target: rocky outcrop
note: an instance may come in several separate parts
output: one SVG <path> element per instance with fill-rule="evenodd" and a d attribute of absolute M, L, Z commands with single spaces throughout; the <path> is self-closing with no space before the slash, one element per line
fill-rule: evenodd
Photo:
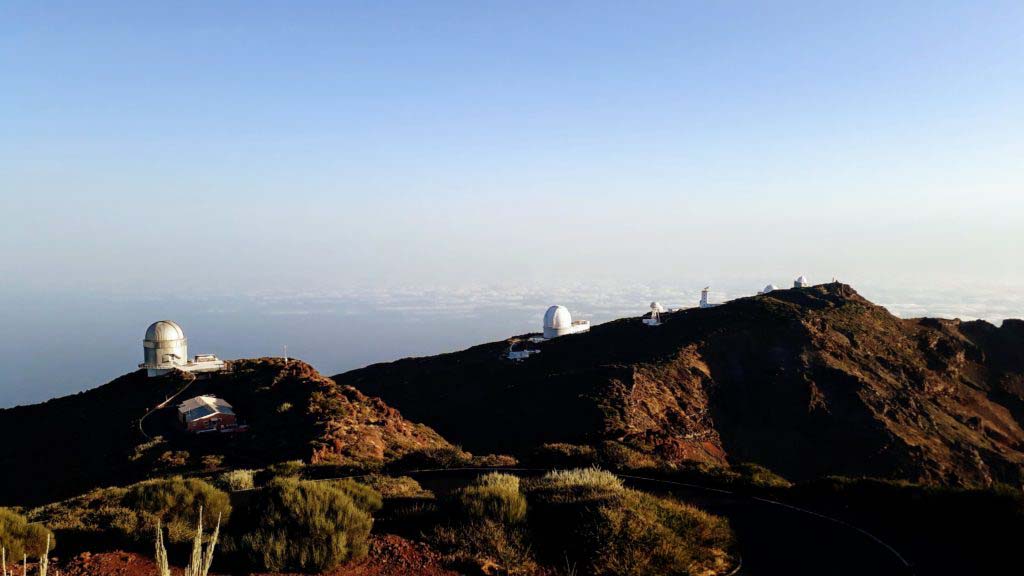
<path fill-rule="evenodd" d="M 471 450 L 526 452 L 547 441 L 593 445 L 614 441 L 674 465 L 690 459 L 714 463 L 755 461 L 795 480 L 831 474 L 896 478 L 953 485 L 1022 484 L 1024 457 L 1024 322 L 1009 320 L 999 327 L 983 322 L 898 318 L 861 297 L 850 286 L 836 283 L 801 289 L 780 290 L 707 309 L 693 309 L 662 315 L 663 325 L 649 328 L 633 317 L 596 326 L 588 334 L 557 339 L 540 345 L 541 353 L 517 364 L 501 358 L 508 342 L 487 344 L 456 353 L 377 365 L 336 376 L 336 380 L 378 397 Z"/>

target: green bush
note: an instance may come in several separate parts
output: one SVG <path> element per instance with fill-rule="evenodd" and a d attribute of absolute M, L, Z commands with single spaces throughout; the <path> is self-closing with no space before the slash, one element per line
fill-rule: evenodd
<path fill-rule="evenodd" d="M 247 469 L 238 469 L 222 473 L 218 478 L 218 484 L 223 488 L 231 492 L 250 490 L 255 487 L 254 478 L 254 471 Z"/>
<path fill-rule="evenodd" d="M 613 473 L 595 467 L 567 470 L 558 470 L 547 473 L 542 480 L 542 486 L 554 489 L 582 489 L 617 492 L 623 489 L 623 481 Z"/>
<path fill-rule="evenodd" d="M 319 572 L 331 569 L 346 561 L 363 557 L 367 551 L 369 534 L 373 521 L 369 512 L 356 503 L 346 490 L 335 483 L 307 481 L 291 478 L 277 478 L 257 493 L 247 512 L 247 521 L 243 524 L 251 530 L 241 536 L 240 549 L 258 568 L 275 572 L 289 570 Z"/>
<path fill-rule="evenodd" d="M 331 483 L 333 486 L 348 495 L 359 508 L 371 514 L 379 511 L 383 505 L 382 497 L 380 493 L 373 488 L 367 485 L 359 483 L 352 479 L 332 480 Z"/>
<path fill-rule="evenodd" d="M 374 474 L 363 477 L 360 481 L 377 491 L 384 498 L 433 498 L 434 494 L 430 491 L 425 489 L 414 479 L 408 476 L 390 476 L 379 474 Z"/>
<path fill-rule="evenodd" d="M 527 513 L 527 502 L 520 488 L 520 478 L 511 475 L 498 473 L 490 473 L 478 477 L 474 482 L 456 492 L 450 503 L 454 506 L 448 523 L 438 525 L 429 533 L 432 544 L 445 551 L 450 562 L 482 568 L 488 566 L 497 569 L 484 571 L 505 574 L 534 574 L 537 568 L 529 543 L 528 531 L 525 521 Z"/>
<path fill-rule="evenodd" d="M 664 462 L 649 454 L 627 445 L 613 441 L 606 441 L 601 444 L 599 452 L 599 460 L 602 465 L 619 471 L 652 471 L 662 469 Z"/>
<path fill-rule="evenodd" d="M 676 501 L 625 488 L 614 475 L 594 468 L 551 473 L 537 483 L 529 494 L 531 511 L 529 521 L 540 557 L 552 565 L 575 565 L 581 572 L 599 575 L 647 576 L 718 572 L 729 567 L 731 562 L 728 552 L 734 538 L 725 520 Z"/>
<path fill-rule="evenodd" d="M 19 560 L 26 554 L 33 558 L 42 555 L 46 550 L 47 535 L 51 538 L 50 549 L 54 548 L 53 534 L 46 528 L 39 524 L 30 524 L 25 517 L 7 508 L 0 508 L 0 546 L 6 549 L 7 558 L 10 563 Z"/>
<path fill-rule="evenodd" d="M 499 473 L 491 473 L 480 477 L 471 485 L 458 491 L 458 501 L 461 512 L 473 520 L 488 519 L 499 523 L 512 524 L 521 522 L 526 517 L 527 503 L 520 489 L 520 481 L 518 477 Z"/>
<path fill-rule="evenodd" d="M 192 538 L 200 507 L 203 509 L 203 524 L 209 526 L 215 525 L 219 516 L 223 525 L 231 514 L 231 507 L 229 495 L 200 479 L 184 479 L 180 477 L 145 481 L 131 486 L 123 498 L 122 505 L 161 520 L 167 528 L 170 542 L 184 542 Z M 141 522 L 148 530 L 152 521 L 148 518 Z"/>
<path fill-rule="evenodd" d="M 277 463 L 270 466 L 267 470 L 272 477 L 297 477 L 301 475 L 305 467 L 304 461 L 298 460 L 292 460 Z"/>
<path fill-rule="evenodd" d="M 404 455 L 395 464 L 395 468 L 403 470 L 418 469 L 451 468 L 470 466 L 473 462 L 472 455 L 455 446 L 425 448 L 412 451 Z"/>

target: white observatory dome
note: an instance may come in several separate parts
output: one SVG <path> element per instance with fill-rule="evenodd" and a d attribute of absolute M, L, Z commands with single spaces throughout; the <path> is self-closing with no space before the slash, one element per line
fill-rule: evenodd
<path fill-rule="evenodd" d="M 801 275 L 796 279 L 794 283 L 794 287 L 801 288 L 809 286 L 809 282 L 805 276 Z"/>
<path fill-rule="evenodd" d="M 176 367 L 187 365 L 187 342 L 182 329 L 177 323 L 167 320 L 161 320 L 150 325 L 146 332 L 143 344 L 144 348 L 144 361 L 141 366 L 147 369 L 151 376 L 158 375 Z"/>
<path fill-rule="evenodd" d="M 161 320 L 150 325 L 145 334 L 145 340 L 155 342 L 163 342 L 184 339 L 184 334 L 182 328 L 175 322 L 168 320 Z"/>
<path fill-rule="evenodd" d="M 661 313 L 665 311 L 664 307 L 659 303 L 657 302 L 651 302 L 650 307 L 652 311 L 657 311 L 655 312 Z"/>
<path fill-rule="evenodd" d="M 569 329 L 572 325 L 571 315 L 566 307 L 559 305 L 549 307 L 545 314 L 544 319 L 544 329 Z"/>
<path fill-rule="evenodd" d="M 572 334 L 576 334 L 589 331 L 590 325 L 588 320 L 573 321 L 571 316 L 567 308 L 559 305 L 549 307 L 544 316 L 543 329 L 543 338 L 549 339 Z"/>
<path fill-rule="evenodd" d="M 767 294 L 778 289 L 775 285 L 772 284 L 768 284 L 761 292 L 761 294 Z"/>

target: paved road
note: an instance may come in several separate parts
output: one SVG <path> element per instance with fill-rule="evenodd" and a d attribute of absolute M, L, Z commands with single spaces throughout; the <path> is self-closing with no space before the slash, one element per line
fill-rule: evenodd
<path fill-rule="evenodd" d="M 738 574 L 748 576 L 807 575 L 908 576 L 914 573 L 897 551 L 868 533 L 840 521 L 779 503 L 697 486 L 632 476 L 623 476 L 628 485 L 646 491 L 672 495 L 684 501 L 690 502 L 707 511 L 728 518 L 737 538 L 743 564 Z M 425 488 L 443 492 L 470 479 L 483 471 L 445 470 L 410 472 Z M 523 469 L 516 472 L 525 475 L 537 474 L 543 471 Z"/>

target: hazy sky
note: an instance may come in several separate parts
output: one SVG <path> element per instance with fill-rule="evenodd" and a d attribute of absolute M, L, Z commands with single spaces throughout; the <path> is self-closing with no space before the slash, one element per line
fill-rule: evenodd
<path fill-rule="evenodd" d="M 127 293 L 329 290 L 368 285 L 567 284 L 591 280 L 766 278 L 779 284 L 802 272 L 819 281 L 834 275 L 851 282 L 1024 284 L 1024 2 L 501 2 L 23 2 L 0 2 L 0 289 L 22 294 L 80 290 Z"/>

